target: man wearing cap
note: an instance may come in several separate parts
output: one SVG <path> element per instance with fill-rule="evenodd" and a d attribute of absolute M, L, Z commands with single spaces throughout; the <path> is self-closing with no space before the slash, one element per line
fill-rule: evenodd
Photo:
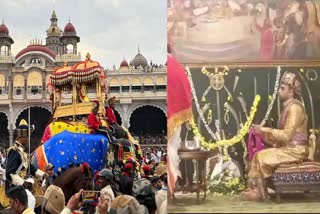
<path fill-rule="evenodd" d="M 42 211 L 44 211 L 44 213 L 57 214 L 59 214 L 64 210 L 65 206 L 65 196 L 61 188 L 57 186 L 53 185 L 50 185 L 47 189 L 43 197 L 38 195 L 36 197 L 36 201 L 40 204 L 41 204 Z"/>
<path fill-rule="evenodd" d="M 119 189 L 122 194 L 132 195 L 133 179 L 132 180 L 133 169 L 133 165 L 130 163 L 126 163 L 124 166 L 123 171 L 120 178 L 120 182 Z"/>
<path fill-rule="evenodd" d="M 98 101 L 94 101 L 93 104 L 92 112 L 89 114 L 88 119 L 88 126 L 92 131 L 93 132 L 94 132 L 99 129 L 102 124 L 100 120 L 98 119 L 99 103 Z"/>
<path fill-rule="evenodd" d="M 29 166 L 30 159 L 29 161 L 28 155 L 25 151 L 25 147 L 27 146 L 28 142 L 28 135 L 29 127 L 26 121 L 22 119 L 19 125 L 16 130 L 15 130 L 17 134 L 17 138 L 13 146 L 9 148 L 6 169 L 6 184 L 5 188 L 7 193 L 14 186 L 22 186 L 24 182 L 24 178 L 26 174 L 28 168 L 30 165 L 30 171 L 31 175 L 35 176 L 42 179 L 45 173 L 39 169 L 36 169 L 31 163 Z M 33 127 L 29 128 L 33 131 Z"/>
<path fill-rule="evenodd" d="M 100 171 L 97 176 L 96 184 L 101 194 L 99 195 L 103 195 L 103 199 L 108 200 L 108 204 L 109 210 L 111 206 L 111 202 L 115 199 L 115 196 L 113 190 L 111 186 L 113 182 L 113 174 L 111 170 L 107 169 L 104 169 Z M 99 213 L 98 211 L 97 213 Z"/>
<path fill-rule="evenodd" d="M 137 199 L 132 196 L 128 195 L 119 195 L 113 201 L 111 205 L 110 213 L 119 214 L 147 214 L 149 213 L 146 207 L 138 202 Z"/>
<path fill-rule="evenodd" d="M 162 210 L 161 209 L 162 204 L 165 203 L 166 203 L 167 197 L 167 169 L 165 165 L 161 165 L 156 168 L 156 174 L 160 179 L 162 182 L 162 187 L 157 193 L 155 197 L 157 209 L 157 214 L 160 214 Z"/>
<path fill-rule="evenodd" d="M 88 126 L 91 130 L 92 133 L 99 133 L 104 135 L 108 138 L 109 142 L 113 142 L 113 140 L 111 136 L 109 135 L 108 130 L 104 127 L 102 127 L 102 122 L 98 119 L 98 115 L 99 107 L 100 105 L 98 101 L 93 101 L 93 105 L 92 112 L 89 114 L 88 119 Z"/>
<path fill-rule="evenodd" d="M 115 113 L 115 107 L 116 97 L 113 97 L 108 100 L 108 107 L 106 107 L 106 115 L 109 126 L 109 127 L 112 131 L 115 138 L 126 138 L 126 134 L 122 127 L 118 124 L 117 119 Z"/>
<path fill-rule="evenodd" d="M 117 119 L 114 112 L 115 110 L 115 105 L 116 99 L 117 98 L 113 97 L 108 100 L 108 105 L 109 105 L 106 109 L 106 113 L 107 119 L 110 125 L 111 124 L 118 124 L 117 121 Z"/>
<path fill-rule="evenodd" d="M 280 99 L 283 101 L 283 110 L 279 119 L 277 128 L 270 128 L 254 125 L 254 130 L 256 135 L 261 135 L 265 143 L 273 147 L 256 152 L 252 160 L 248 176 L 249 178 L 249 190 L 242 192 L 240 197 L 244 200 L 249 200 L 262 201 L 268 199 L 268 194 L 265 179 L 271 176 L 273 172 L 280 164 L 285 163 L 301 162 L 308 156 L 308 141 L 307 130 L 308 118 L 303 105 L 299 100 L 301 93 L 301 85 L 294 73 L 286 73 L 281 80 L 279 92 Z"/>
<path fill-rule="evenodd" d="M 54 165 L 53 165 L 50 163 L 49 162 L 46 166 L 46 172 L 48 176 L 46 176 L 42 183 L 41 187 L 43 188 L 44 192 L 45 192 L 47 188 L 51 185 L 53 181 L 54 169 Z"/>

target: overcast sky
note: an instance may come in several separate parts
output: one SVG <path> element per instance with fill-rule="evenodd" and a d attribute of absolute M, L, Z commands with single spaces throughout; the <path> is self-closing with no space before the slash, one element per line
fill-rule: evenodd
<path fill-rule="evenodd" d="M 75 27 L 80 40 L 78 44 L 78 48 L 84 60 L 86 52 L 90 52 L 92 60 L 97 60 L 105 67 L 112 68 L 113 65 L 119 66 L 124 56 L 129 63 L 137 53 L 139 43 L 141 53 L 147 58 L 148 62 L 152 61 L 158 64 L 165 64 L 166 60 L 166 0 L 0 0 L 0 17 L 8 27 L 10 35 L 15 42 L 12 47 L 12 52 L 14 56 L 22 49 L 28 45 L 33 38 L 41 39 L 45 44 L 46 31 L 50 25 L 50 19 L 54 8 L 58 19 L 58 27 L 63 30 L 70 16 L 71 22 Z"/>

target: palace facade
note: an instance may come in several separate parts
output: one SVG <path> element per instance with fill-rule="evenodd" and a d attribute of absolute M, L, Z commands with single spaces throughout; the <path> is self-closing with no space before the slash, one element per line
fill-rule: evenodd
<path fill-rule="evenodd" d="M 4 146 L 10 146 L 14 139 L 14 130 L 21 119 L 28 119 L 29 111 L 31 124 L 35 124 L 36 129 L 32 136 L 32 140 L 38 145 L 43 132 L 51 116 L 52 106 L 51 108 L 50 94 L 46 87 L 51 73 L 58 67 L 62 67 L 66 62 L 69 66 L 81 61 L 81 56 L 78 52 L 77 45 L 80 41 L 80 37 L 76 34 L 76 29 L 70 21 L 65 26 L 62 31 L 58 26 L 58 19 L 54 10 L 50 20 L 52 22 L 46 32 L 46 38 L 44 42 L 38 39 L 33 39 L 28 46 L 23 49 L 16 54 L 11 53 L 11 48 L 14 43 L 14 39 L 10 35 L 9 29 L 3 22 L 0 26 L 0 144 Z M 119 67 L 112 70 L 105 70 L 107 77 L 107 83 L 109 87 L 109 92 L 108 97 L 113 96 L 117 97 L 118 102 L 116 107 L 118 119 L 121 124 L 138 134 L 139 130 L 146 132 L 152 126 L 162 126 L 161 132 L 166 132 L 166 65 L 155 65 L 148 62 L 138 48 L 138 53 L 129 63 L 124 60 Z M 70 98 L 70 94 L 62 92 L 62 102 L 67 102 Z M 132 124 L 137 124 L 137 130 L 133 129 Z M 143 113 L 144 111 L 151 112 L 151 115 Z M 94 99 L 94 94 L 89 98 Z M 144 125 L 139 126 L 139 122 Z M 156 131 L 160 131 L 158 127 Z"/>

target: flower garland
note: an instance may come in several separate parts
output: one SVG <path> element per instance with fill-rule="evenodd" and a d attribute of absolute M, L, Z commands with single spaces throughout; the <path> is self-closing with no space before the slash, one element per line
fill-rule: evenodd
<path fill-rule="evenodd" d="M 268 108 L 266 114 L 264 118 L 260 124 L 260 126 L 264 126 L 269 117 L 270 114 L 273 107 L 274 102 L 277 96 L 279 85 L 281 73 L 281 68 L 282 67 L 278 66 L 277 71 L 276 81 L 273 94 L 271 99 L 269 100 L 271 100 L 268 106 Z"/>
<path fill-rule="evenodd" d="M 250 114 L 247 121 L 245 123 L 237 135 L 230 139 L 224 140 L 220 140 L 215 143 L 207 143 L 204 138 L 200 133 L 193 119 L 189 122 L 193 130 L 194 135 L 198 137 L 199 137 L 201 145 L 206 148 L 211 150 L 219 147 L 228 146 L 226 147 L 232 146 L 241 141 L 244 137 L 249 131 L 251 125 L 256 113 L 257 109 L 258 106 L 261 99 L 260 95 L 256 95 L 254 99 L 253 105 L 251 108 Z"/>
<path fill-rule="evenodd" d="M 213 196 L 218 196 L 229 195 L 233 196 L 238 194 L 245 189 L 245 184 L 244 180 L 238 177 L 231 177 L 226 169 L 224 171 L 213 179 L 208 182 L 208 188 L 210 192 Z"/>
<path fill-rule="evenodd" d="M 197 98 L 194 86 L 192 79 L 191 73 L 189 67 L 186 67 L 186 70 L 188 78 L 190 84 L 191 90 L 195 103 L 196 108 L 200 118 L 202 121 L 206 129 L 213 139 L 217 141 L 217 137 L 213 132 L 207 123 L 205 119 L 202 111 L 201 110 L 200 105 Z M 194 121 L 193 122 L 194 124 Z"/>

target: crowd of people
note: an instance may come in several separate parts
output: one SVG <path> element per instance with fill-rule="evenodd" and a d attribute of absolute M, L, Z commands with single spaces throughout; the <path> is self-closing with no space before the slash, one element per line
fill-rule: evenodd
<path fill-rule="evenodd" d="M 110 166 L 99 171 L 94 177 L 94 189 L 99 192 L 95 199 L 91 212 L 85 204 L 84 195 L 85 190 L 81 190 L 72 196 L 65 206 L 65 195 L 60 187 L 53 185 L 54 171 L 55 166 L 48 162 L 45 168 L 45 172 L 39 173 L 40 177 L 34 173 L 24 178 L 22 183 L 17 183 L 12 176 L 9 176 L 10 181 L 6 193 L 10 200 L 10 208 L 3 211 L 5 213 L 21 213 L 25 214 L 32 213 L 55 213 L 68 214 L 80 212 L 89 213 L 98 213 L 102 214 L 109 213 L 147 213 L 161 214 L 166 213 L 167 199 L 167 165 L 166 152 L 164 148 L 159 147 L 155 148 L 147 148 L 142 151 L 142 159 L 138 161 L 137 159 L 131 157 L 125 160 L 121 171 L 120 180 L 118 188 L 116 186 L 115 175 L 112 167 Z M 6 153 L 3 149 L 1 153 L 2 168 L 9 170 L 14 167 L 6 165 Z M 19 137 L 15 143 L 20 143 L 25 146 L 23 139 L 28 139 L 24 137 Z M 8 159 L 11 159 L 13 150 L 9 149 Z M 37 195 L 39 192 L 38 186 L 42 189 L 43 196 Z"/>
<path fill-rule="evenodd" d="M 140 136 L 134 135 L 134 136 L 139 142 L 139 143 L 144 145 L 149 144 L 166 144 L 167 142 L 167 138 L 166 134 L 158 133 L 160 134 L 152 134 L 138 135 Z"/>
<path fill-rule="evenodd" d="M 88 173 L 79 184 L 86 190 L 81 190 L 70 198 L 71 194 L 67 192 L 71 189 L 74 193 L 76 183 L 69 186 L 58 185 L 59 176 L 64 174 L 58 165 L 55 171 L 55 166 L 47 161 L 43 171 L 37 168 L 31 163 L 29 155 L 25 152 L 28 144 L 28 134 L 31 128 L 25 120 L 21 120 L 20 125 L 15 130 L 17 137 L 13 145 L 7 150 L 1 151 L 0 163 L 3 170 L 2 174 L 4 179 L 3 186 L 4 184 L 5 194 L 0 194 L 0 204 L 4 207 L 10 207 L 3 212 L 25 214 L 41 213 L 66 214 L 81 212 L 88 214 L 95 213 L 105 214 L 108 213 L 132 213 L 159 214 L 166 213 L 167 187 L 167 162 L 164 148 L 149 148 L 142 151 L 130 144 L 121 144 L 117 135 L 120 131 L 113 111 L 115 98 L 113 97 L 108 102 L 109 106 L 106 110 L 110 129 L 104 129 L 97 115 L 99 103 L 95 102 L 91 113 L 88 117 L 88 127 L 94 130 L 92 134 L 96 133 L 105 135 L 109 140 L 110 146 L 119 148 L 115 150 L 110 149 L 106 154 L 108 159 L 104 168 L 93 174 Z M 129 145 L 136 150 L 134 153 L 128 152 L 123 148 Z M 86 167 L 90 168 L 89 164 L 82 162 L 80 170 L 84 172 Z M 114 155 L 114 159 L 109 157 L 110 153 L 117 151 L 118 155 Z M 124 156 L 124 153 L 130 153 L 130 156 Z M 86 180 L 90 185 L 85 187 Z M 6 199 L 7 206 L 2 200 Z"/>

